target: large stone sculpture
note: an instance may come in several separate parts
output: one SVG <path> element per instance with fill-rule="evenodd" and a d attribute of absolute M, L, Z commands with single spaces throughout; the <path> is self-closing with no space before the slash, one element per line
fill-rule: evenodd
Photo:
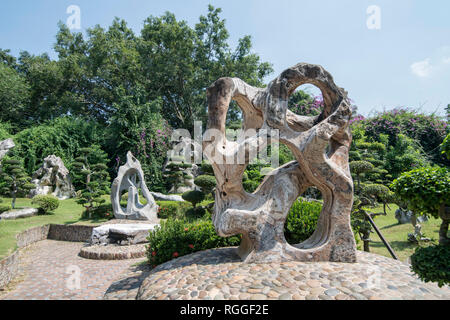
<path fill-rule="evenodd" d="M 157 215 L 158 207 L 153 197 L 146 186 L 144 179 L 144 174 L 140 162 L 129 152 L 127 152 L 127 163 L 119 168 L 118 176 L 116 178 L 113 182 L 111 190 L 111 201 L 115 217 L 118 219 L 141 220 L 157 221 Z M 128 192 L 128 198 L 127 207 L 123 208 L 120 204 L 121 197 L 123 191 Z M 142 196 L 148 201 L 144 206 L 139 200 L 139 188 L 142 192 Z"/>
<path fill-rule="evenodd" d="M 76 196 L 75 190 L 70 177 L 69 171 L 65 166 L 61 158 L 54 155 L 50 155 L 44 159 L 43 165 L 33 174 L 31 182 L 35 184 L 37 188 L 30 190 L 30 196 L 43 195 L 51 194 L 57 197 L 61 200 L 71 198 Z"/>
<path fill-rule="evenodd" d="M 293 260 L 304 261 L 356 262 L 356 246 L 350 223 L 350 216 L 353 200 L 353 184 L 348 163 L 348 153 L 351 141 L 349 123 L 351 116 L 351 106 L 344 90 L 336 86 L 331 75 L 320 66 L 302 63 L 284 71 L 264 89 L 253 87 L 238 78 L 220 78 L 207 91 L 209 111 L 208 130 L 203 139 L 203 148 L 213 167 L 217 181 L 213 222 L 219 235 L 225 237 L 242 233 L 242 243 L 237 252 L 246 263 L 275 262 Z M 302 243 L 292 246 L 287 243 L 284 236 L 284 224 L 291 205 L 309 186 L 315 186 L 321 191 L 323 198 L 323 209 L 320 215 L 317 227 L 311 238 Z M 273 171 L 252 195 L 245 192 L 242 185 L 243 173 L 255 148 L 264 148 L 271 139 L 264 139 L 265 134 L 288 146 L 297 159 Z M 307 83 L 315 85 L 322 91 L 325 106 L 322 113 L 315 117 L 299 116 L 287 109 L 289 97 L 298 86 Z M 243 130 L 256 129 L 256 134 L 237 142 L 227 140 L 225 134 L 226 115 L 232 98 L 237 102 L 243 113 Z M 227 159 L 236 158 L 243 153 L 246 159 L 241 164 L 229 163 Z M 278 129 L 279 136 L 273 133 Z"/>

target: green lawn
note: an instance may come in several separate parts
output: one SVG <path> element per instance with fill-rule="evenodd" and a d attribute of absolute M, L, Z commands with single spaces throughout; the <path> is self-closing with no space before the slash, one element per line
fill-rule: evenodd
<path fill-rule="evenodd" d="M 107 220 L 81 220 L 81 216 L 84 209 L 81 205 L 77 204 L 74 199 L 60 201 L 60 207 L 55 210 L 53 214 L 45 215 L 39 215 L 31 217 L 13 220 L 0 220 L 0 260 L 13 252 L 16 248 L 16 242 L 15 235 L 27 229 L 48 224 L 85 224 L 87 225 L 98 224 Z M 16 209 L 27 207 L 37 207 L 31 204 L 31 199 L 19 198 L 16 203 Z M 3 197 L 3 204 L 5 204 L 11 200 Z M 105 196 L 105 199 L 109 199 L 109 196 Z"/>
<path fill-rule="evenodd" d="M 414 232 L 414 228 L 411 223 L 399 225 L 397 220 L 395 218 L 395 211 L 399 208 L 395 205 L 391 204 L 390 206 L 391 210 L 387 210 L 387 216 L 377 216 L 374 221 L 401 261 L 406 261 L 411 254 L 413 254 L 417 245 L 407 241 L 407 235 Z M 439 228 L 442 220 L 433 218 L 430 218 L 428 222 L 422 223 L 422 231 L 426 237 L 430 238 L 433 240 L 430 244 L 437 244 L 439 239 Z M 371 236 L 370 251 L 391 258 L 391 256 L 381 240 L 375 232 Z M 375 212 L 382 212 L 382 208 L 378 208 Z"/>

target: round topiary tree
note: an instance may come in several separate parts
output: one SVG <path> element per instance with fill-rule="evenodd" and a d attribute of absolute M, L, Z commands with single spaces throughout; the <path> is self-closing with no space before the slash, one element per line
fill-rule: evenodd
<path fill-rule="evenodd" d="M 391 184 L 391 188 L 400 199 L 408 204 L 409 208 L 416 213 L 422 215 L 431 215 L 436 218 L 440 217 L 443 221 L 440 228 L 439 235 L 439 243 L 443 245 L 449 245 L 450 242 L 447 236 L 448 228 L 450 221 L 450 214 L 447 207 L 450 206 L 450 171 L 448 168 L 434 167 L 426 167 L 417 169 L 404 173 Z"/>
<path fill-rule="evenodd" d="M 59 199 L 56 197 L 52 195 L 35 195 L 37 196 L 33 197 L 32 202 L 30 203 L 38 205 L 40 213 L 45 214 L 57 209 L 59 206 Z"/>
<path fill-rule="evenodd" d="M 195 185 L 196 185 L 201 188 L 202 192 L 206 194 L 211 194 L 213 193 L 216 186 L 217 182 L 215 177 L 210 175 L 199 175 L 194 181 Z"/>
<path fill-rule="evenodd" d="M 354 161 L 350 162 L 350 169 L 352 173 L 356 175 L 358 186 L 358 190 L 361 190 L 361 175 L 368 172 L 372 171 L 374 169 L 374 165 L 367 161 L 361 160 L 357 161 Z"/>
<path fill-rule="evenodd" d="M 81 180 L 82 189 L 80 190 L 77 203 L 81 204 L 87 212 L 90 219 L 92 216 L 92 212 L 106 201 L 100 197 L 110 192 L 110 185 L 108 172 L 106 171 L 107 167 L 107 155 L 98 146 L 94 146 L 91 148 L 81 148 L 79 152 L 81 155 L 75 159 L 77 160 L 73 165 L 75 173 L 75 177 Z"/>
<path fill-rule="evenodd" d="M 197 204 L 201 202 L 205 199 L 205 195 L 204 193 L 200 191 L 194 190 L 195 191 L 191 191 L 185 192 L 182 196 L 182 198 L 186 201 L 190 202 L 193 206 L 195 209 L 197 205 Z"/>

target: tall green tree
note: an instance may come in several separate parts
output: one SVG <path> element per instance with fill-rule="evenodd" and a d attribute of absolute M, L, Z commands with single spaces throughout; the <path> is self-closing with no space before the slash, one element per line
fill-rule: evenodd
<path fill-rule="evenodd" d="M 107 171 L 107 155 L 99 147 L 95 145 L 89 148 L 84 148 L 80 149 L 80 156 L 76 158 L 76 162 L 74 163 L 75 171 L 75 177 L 80 180 L 82 187 L 80 191 L 79 189 L 78 203 L 84 206 L 90 219 L 92 216 L 92 211 L 101 204 L 105 202 L 105 199 L 102 199 L 101 196 L 110 192 L 110 180 Z"/>
<path fill-rule="evenodd" d="M 36 187 L 35 185 L 31 183 L 31 179 L 26 173 L 24 169 L 21 161 L 17 158 L 5 157 L 2 161 L 0 187 L 3 194 L 9 194 L 12 199 L 11 206 L 14 210 L 17 196 L 23 196 L 27 194 L 30 190 Z"/>

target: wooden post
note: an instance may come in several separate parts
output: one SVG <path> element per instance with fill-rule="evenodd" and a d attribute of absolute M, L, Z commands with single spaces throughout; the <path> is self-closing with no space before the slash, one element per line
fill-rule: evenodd
<path fill-rule="evenodd" d="M 376 232 L 387 248 L 393 259 L 398 260 L 399 260 L 393 249 L 391 247 L 387 241 L 381 233 L 381 232 L 375 224 L 370 214 L 366 213 L 366 215 L 369 221 L 374 228 Z"/>

